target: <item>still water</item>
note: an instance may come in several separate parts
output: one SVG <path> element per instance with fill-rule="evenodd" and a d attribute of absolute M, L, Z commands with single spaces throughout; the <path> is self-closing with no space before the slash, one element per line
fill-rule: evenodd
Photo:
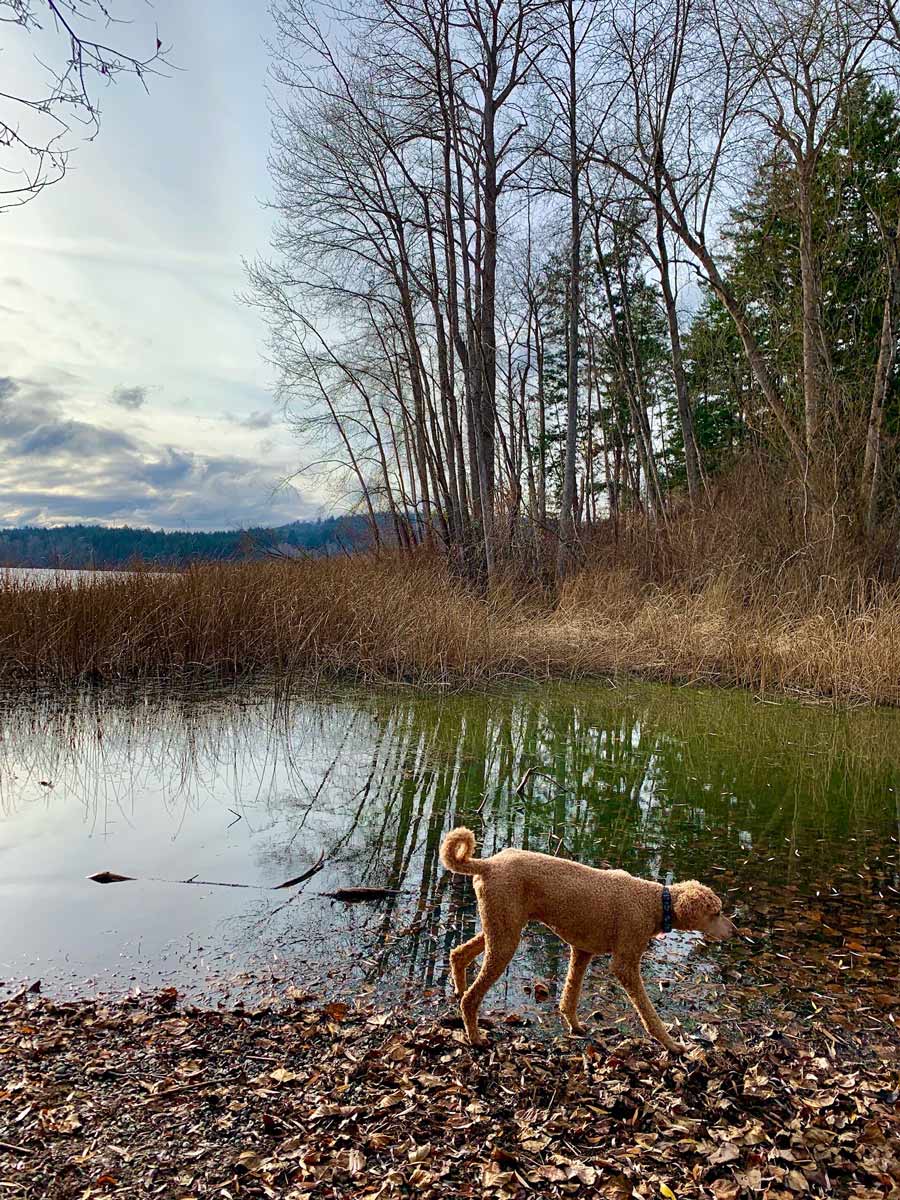
<path fill-rule="evenodd" d="M 287 695 L 271 686 L 179 694 L 150 691 L 5 695 L 0 717 L 0 998 L 39 978 L 45 993 L 67 995 L 172 986 L 207 1003 L 273 995 L 370 993 L 396 999 L 440 994 L 445 989 L 448 950 L 475 930 L 470 882 L 444 874 L 436 854 L 443 832 L 461 822 L 475 829 L 484 854 L 514 844 L 663 879 L 700 878 L 727 896 L 726 906 L 750 932 L 769 921 L 784 896 L 814 897 L 819 908 L 853 879 L 878 890 L 880 921 L 897 907 L 896 851 L 900 811 L 900 713 L 868 710 L 846 712 L 762 702 L 745 694 L 628 684 L 617 687 L 556 685 L 464 696 L 351 690 Z M 673 935 L 652 945 L 647 978 L 679 981 L 677 1005 L 734 969 L 747 946 L 705 948 L 692 935 Z M 488 1005 L 529 1008 L 532 981 L 547 980 L 552 993 L 565 973 L 566 951 L 552 935 L 533 929 Z M 322 894 L 357 885 L 390 887 L 400 894 L 376 903 L 347 905 Z M 324 856 L 325 867 L 299 887 L 275 890 Z M 87 877 L 105 870 L 133 878 L 101 887 Z"/>

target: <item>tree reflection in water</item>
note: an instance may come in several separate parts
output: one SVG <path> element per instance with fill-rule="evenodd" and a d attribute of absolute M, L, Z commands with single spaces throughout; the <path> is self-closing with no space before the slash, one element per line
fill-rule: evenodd
<path fill-rule="evenodd" d="M 185 694 L 108 692 L 6 699 L 0 760 L 0 838 L 31 805 L 44 804 L 48 824 L 77 808 L 84 836 L 118 830 L 125 824 L 146 828 L 147 861 L 160 861 L 159 876 L 181 829 L 209 818 L 210 838 L 222 836 L 226 808 L 241 816 L 252 830 L 246 844 L 259 886 L 298 873 L 325 852 L 328 867 L 295 898 L 284 892 L 249 892 L 241 909 L 221 910 L 220 943 L 235 946 L 233 962 L 250 967 L 278 955 L 287 976 L 317 971 L 394 993 L 445 986 L 448 950 L 474 932 L 475 914 L 469 880 L 444 873 L 437 858 L 441 837 L 456 823 L 473 827 L 483 854 L 518 845 L 660 878 L 700 877 L 745 905 L 754 880 L 775 887 L 825 887 L 836 864 L 858 861 L 898 829 L 900 719 L 893 712 L 849 712 L 765 704 L 743 694 L 630 685 L 611 687 L 558 685 L 479 694 L 437 696 L 395 691 L 289 695 L 273 686 Z M 527 939 L 510 973 L 512 998 L 532 974 L 556 980 L 565 972 L 566 948 L 538 930 Z M 402 893 L 378 906 L 348 910 L 313 895 L 343 884 L 385 885 Z M 689 945 L 666 941 L 668 955 L 686 955 Z M 35 798 L 35 780 L 54 781 L 46 796 Z M 701 952 L 690 957 L 698 972 L 711 968 Z"/>

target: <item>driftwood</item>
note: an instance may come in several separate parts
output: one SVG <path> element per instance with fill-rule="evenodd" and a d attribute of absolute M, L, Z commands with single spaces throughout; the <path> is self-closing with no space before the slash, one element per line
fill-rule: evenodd
<path fill-rule="evenodd" d="M 321 893 L 322 896 L 350 903 L 369 901 L 393 897 L 400 894 L 399 889 L 380 887 L 372 887 L 358 886 L 340 888 L 333 892 Z"/>

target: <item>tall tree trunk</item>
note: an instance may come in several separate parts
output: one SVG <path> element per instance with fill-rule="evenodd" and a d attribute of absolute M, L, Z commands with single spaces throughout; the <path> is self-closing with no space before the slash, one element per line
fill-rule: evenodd
<path fill-rule="evenodd" d="M 497 171 L 494 104 L 492 95 L 485 93 L 483 120 L 483 165 L 481 219 L 482 246 L 479 297 L 480 304 L 477 322 L 479 382 L 477 412 L 484 533 L 486 565 L 490 576 L 493 565 L 496 405 L 496 281 L 497 259 Z"/>
<path fill-rule="evenodd" d="M 566 0 L 568 75 L 568 104 L 570 227 L 567 341 L 567 412 L 563 484 L 560 504 L 557 564 L 557 577 L 561 579 L 575 558 L 575 509 L 579 356 L 580 280 L 581 271 L 580 258 L 581 228 L 580 224 L 579 165 L 577 141 L 576 49 L 576 14 L 573 0 Z"/>
<path fill-rule="evenodd" d="M 822 391 L 822 336 L 820 312 L 820 287 L 813 239 L 811 190 L 812 186 L 811 169 L 802 164 L 798 170 L 800 230 L 799 246 L 801 273 L 802 313 L 802 359 L 806 453 L 810 458 L 817 452 L 821 413 Z"/>
<path fill-rule="evenodd" d="M 688 494 L 691 505 L 695 506 L 699 502 L 701 491 L 701 475 L 699 450 L 696 442 L 693 417 L 684 368 L 676 301 L 670 273 L 670 262 L 658 187 L 655 199 L 656 231 L 660 278 L 669 331 L 672 359 L 672 371 L 675 385 L 678 410 L 684 448 Z"/>
<path fill-rule="evenodd" d="M 880 342 L 868 422 L 861 485 L 861 508 L 866 537 L 870 541 L 874 534 L 877 520 L 881 469 L 881 445 L 885 402 L 887 397 L 896 354 L 898 321 L 900 306 L 900 217 L 896 231 L 889 239 L 887 247 L 888 267 Z"/>

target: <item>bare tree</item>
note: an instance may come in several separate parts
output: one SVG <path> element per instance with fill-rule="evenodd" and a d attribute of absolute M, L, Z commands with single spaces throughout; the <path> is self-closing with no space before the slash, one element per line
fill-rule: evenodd
<path fill-rule="evenodd" d="M 504 561 L 529 559 L 544 581 L 564 576 L 594 525 L 609 515 L 617 538 L 633 518 L 667 526 L 675 511 L 669 499 L 682 476 L 692 505 L 701 497 L 704 477 L 686 356 L 684 271 L 690 271 L 722 302 L 744 355 L 735 421 L 767 440 L 789 464 L 815 517 L 841 505 L 877 511 L 897 352 L 897 270 L 888 278 L 877 369 L 865 396 L 868 424 L 836 397 L 820 256 L 811 214 L 824 147 L 831 144 L 849 89 L 890 46 L 891 21 L 841 7 L 883 0 L 755 0 L 751 10 L 732 0 L 619 0 L 604 9 L 588 0 L 367 0 L 361 9 L 323 9 L 307 0 L 276 0 L 273 168 L 279 217 L 272 261 L 252 268 L 256 298 L 269 315 L 274 357 L 299 430 L 322 438 L 325 457 L 377 526 L 380 512 L 390 512 L 398 544 L 440 548 L 474 580 L 490 581 Z M 802 368 L 789 373 L 729 255 L 722 228 L 760 166 L 790 161 L 783 188 L 799 211 Z M 886 261 L 894 263 L 896 212 L 877 212 Z M 808 537 L 817 538 L 824 524 L 810 519 Z"/>
<path fill-rule="evenodd" d="M 137 56 L 114 44 L 118 27 L 125 23 L 104 0 L 0 0 L 0 24 L 42 39 L 42 52 L 50 39 L 58 66 L 35 55 L 36 69 L 42 80 L 32 90 L 7 84 L 0 93 L 0 170 L 6 181 L 0 188 L 0 211 L 22 205 L 64 176 L 72 145 L 71 136 L 79 129 L 88 141 L 97 135 L 101 123 L 97 91 L 125 74 L 136 78 L 146 89 L 148 77 L 159 72 L 166 53 L 157 31 L 149 35 L 149 53 Z"/>
<path fill-rule="evenodd" d="M 551 190 L 557 188 L 567 196 L 569 213 L 566 351 L 567 357 L 565 446 L 558 532 L 557 575 L 561 577 L 576 559 L 576 485 L 578 422 L 581 285 L 582 199 L 582 178 L 592 139 L 583 115 L 585 93 L 590 91 L 598 71 L 590 42 L 592 29 L 597 21 L 597 8 L 588 0 L 560 0 L 545 12 L 545 35 L 549 49 L 540 66 L 540 80 L 553 99 L 549 131 L 542 148 L 550 167 L 546 181 Z M 558 124 L 561 145 L 556 147 L 555 128 Z M 556 166 L 561 167 L 564 180 L 557 181 Z"/>

